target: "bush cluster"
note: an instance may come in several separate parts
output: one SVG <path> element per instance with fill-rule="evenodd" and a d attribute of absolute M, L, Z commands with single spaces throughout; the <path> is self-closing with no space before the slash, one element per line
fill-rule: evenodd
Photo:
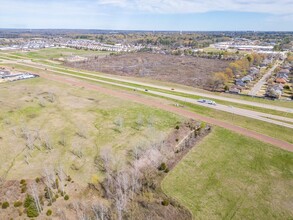
<path fill-rule="evenodd" d="M 52 214 L 52 210 L 50 209 L 48 209 L 46 213 L 47 216 L 51 216 Z"/>
<path fill-rule="evenodd" d="M 2 209 L 5 209 L 9 207 L 9 203 L 6 201 L 2 203 Z"/>
<path fill-rule="evenodd" d="M 20 207 L 22 204 L 22 202 L 20 201 L 15 201 L 14 203 L 14 207 Z"/>
<path fill-rule="evenodd" d="M 166 200 L 164 200 L 160 203 L 164 206 L 168 206 L 169 205 L 169 201 L 165 199 Z"/>
<path fill-rule="evenodd" d="M 164 171 L 167 167 L 167 166 L 164 162 L 162 163 L 161 164 L 158 169 L 161 171 Z"/>

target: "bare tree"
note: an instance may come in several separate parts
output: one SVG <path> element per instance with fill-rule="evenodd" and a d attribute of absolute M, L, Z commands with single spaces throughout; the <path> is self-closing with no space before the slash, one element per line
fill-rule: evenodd
<path fill-rule="evenodd" d="M 129 175 L 126 169 L 122 169 L 116 173 L 115 186 L 113 196 L 114 196 L 115 204 L 118 216 L 118 219 L 121 220 L 123 216 L 123 212 L 127 211 L 126 210 L 129 198 L 130 190 L 130 186 Z"/>
<path fill-rule="evenodd" d="M 97 220 L 104 220 L 108 219 L 108 208 L 100 202 L 94 202 L 96 203 L 92 204 L 92 209 L 95 215 L 96 219 Z"/>
<path fill-rule="evenodd" d="M 105 172 L 106 179 L 105 184 L 105 189 L 108 196 L 109 196 L 112 194 L 111 190 L 113 183 L 113 177 L 112 179 L 113 171 L 113 162 L 112 149 L 110 148 L 103 148 L 100 153 L 100 159 L 101 161 L 100 166 L 101 170 Z"/>
<path fill-rule="evenodd" d="M 79 124 L 78 131 L 76 133 L 79 137 L 84 138 L 88 137 L 87 136 L 87 132 L 85 127 L 80 125 Z"/>
<path fill-rule="evenodd" d="M 67 144 L 66 137 L 64 133 L 62 133 L 60 138 L 59 143 L 60 144 L 65 147 Z"/>
<path fill-rule="evenodd" d="M 143 119 L 142 114 L 139 114 L 136 120 L 136 123 L 138 127 L 139 130 L 141 126 L 142 127 L 144 122 Z"/>
<path fill-rule="evenodd" d="M 86 209 L 86 205 L 83 204 L 79 202 L 75 202 L 74 201 L 73 206 L 76 212 L 77 216 L 79 220 L 87 220 L 90 218 L 88 218 L 86 213 L 87 213 Z"/>
<path fill-rule="evenodd" d="M 75 144 L 72 148 L 71 153 L 77 157 L 80 158 L 84 157 L 83 156 L 82 148 L 80 146 L 76 145 Z"/>
<path fill-rule="evenodd" d="M 53 201 L 52 195 L 53 187 L 55 183 L 55 174 L 54 170 L 50 167 L 46 167 L 44 170 L 44 184 L 46 185 L 48 192 L 47 192 L 49 199 L 50 203 L 54 202 Z"/>
<path fill-rule="evenodd" d="M 60 164 L 59 167 L 57 169 L 57 173 L 59 180 L 59 187 L 60 187 L 63 194 L 64 194 L 65 188 L 66 175 L 62 166 Z"/>
<path fill-rule="evenodd" d="M 55 102 L 55 94 L 51 92 L 48 93 L 48 98 L 47 96 L 48 101 L 52 103 Z"/>
<path fill-rule="evenodd" d="M 117 117 L 114 122 L 114 123 L 117 127 L 117 130 L 121 132 L 122 129 L 124 125 L 124 121 L 123 117 Z"/>
<path fill-rule="evenodd" d="M 47 150 L 51 150 L 53 149 L 53 145 L 51 139 L 47 133 L 44 133 L 42 137 L 41 137 L 43 144 L 43 145 Z"/>

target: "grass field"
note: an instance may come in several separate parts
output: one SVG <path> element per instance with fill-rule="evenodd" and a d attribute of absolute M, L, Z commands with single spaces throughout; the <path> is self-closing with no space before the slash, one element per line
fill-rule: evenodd
<path fill-rule="evenodd" d="M 74 55 L 85 56 L 91 56 L 106 55 L 110 54 L 109 52 L 105 51 L 98 51 L 84 50 L 80 50 L 69 48 L 45 48 L 47 49 L 43 49 L 34 51 L 27 52 L 23 51 L 13 52 L 9 53 L 12 55 L 22 56 L 31 59 L 53 59 L 70 56 Z"/>
<path fill-rule="evenodd" d="M 293 154 L 264 143 L 254 140 L 220 128 L 215 128 L 211 134 L 207 137 L 197 146 L 191 150 L 188 154 L 167 176 L 163 181 L 162 185 L 163 189 L 167 195 L 174 197 L 185 206 L 190 209 L 193 214 L 194 219 L 293 219 L 293 207 L 292 200 L 293 190 L 292 186 L 293 182 Z"/>
<path fill-rule="evenodd" d="M 44 166 L 56 166 L 60 163 L 81 185 L 92 181 L 93 177 L 96 177 L 96 170 L 94 164 L 94 158 L 102 147 L 110 147 L 124 159 L 128 150 L 136 146 L 143 146 L 162 139 L 182 118 L 173 114 L 94 92 L 38 78 L 36 79 L 0 84 L 0 102 L 1 106 L 0 113 L 0 159 L 1 163 L 0 170 L 0 176 L 5 176 L 9 179 L 34 178 L 42 173 Z M 28 135 L 30 139 L 34 139 L 37 134 L 43 140 L 35 139 L 33 150 L 28 150 L 28 140 L 23 136 Z M 44 149 L 44 142 L 48 138 L 53 150 Z M 142 126 L 137 125 L 138 117 L 142 122 Z M 28 157 L 28 164 L 24 161 Z"/>

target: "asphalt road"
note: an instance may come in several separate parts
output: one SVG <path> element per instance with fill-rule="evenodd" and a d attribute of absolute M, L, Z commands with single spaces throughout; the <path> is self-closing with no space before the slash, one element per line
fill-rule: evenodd
<path fill-rule="evenodd" d="M 293 111 L 293 109 L 279 106 L 272 105 L 256 102 L 249 101 L 238 99 L 225 97 L 217 95 L 199 92 L 191 91 L 184 89 L 179 88 L 175 88 L 175 91 L 178 92 L 191 95 L 200 96 L 207 98 L 214 99 L 231 102 L 234 103 L 242 104 L 259 107 L 274 110 L 280 111 L 288 113 Z M 157 85 L 149 83 L 141 82 L 134 80 L 127 79 L 123 79 L 120 77 L 104 74 L 94 74 L 78 70 L 78 72 L 88 76 L 97 76 L 101 78 L 113 80 L 140 85 L 140 86 L 151 87 L 168 91 L 170 91 L 171 88 L 167 86 Z M 38 65 L 43 68 L 41 69 L 48 68 L 48 69 L 53 66 L 43 64 L 36 63 L 29 61 L 31 60 L 22 60 L 24 61 L 19 60 L 19 62 L 30 63 L 34 65 Z M 71 70 L 63 67 L 57 67 L 53 67 L 60 70 Z M 0 51 L 0 54 L 6 55 L 8 54 L 2 53 Z M 25 57 L 18 56 L 18 57 L 26 59 Z"/>
<path fill-rule="evenodd" d="M 235 115 L 239 115 L 266 122 L 273 124 L 282 126 L 293 129 L 293 124 L 287 123 L 285 122 L 289 122 L 293 123 L 293 119 L 285 117 L 268 114 L 250 110 L 223 105 L 218 104 L 216 105 L 211 105 L 200 103 L 195 99 L 190 98 L 186 98 L 181 96 L 156 91 L 148 90 L 147 93 L 149 93 L 160 96 L 173 99 L 179 101 L 188 102 L 193 104 L 200 105 L 205 107 L 214 109 L 231 113 Z M 72 76 L 78 78 L 85 79 L 97 82 L 104 83 L 112 85 L 126 88 L 139 91 L 144 91 L 144 89 L 122 84 L 118 82 L 109 82 L 109 81 L 92 78 L 91 76 L 97 76 L 96 74 L 86 73 L 82 71 L 77 72 L 84 74 L 81 76 L 63 72 L 62 71 L 52 70 L 49 65 L 37 64 L 33 63 L 29 61 L 10 61 L 16 63 L 20 63 L 23 65 L 44 70 L 45 66 L 49 71 L 68 76 Z M 114 79 L 118 81 L 118 79 L 114 77 L 109 79 Z M 57 69 L 66 70 L 63 68 L 59 68 Z M 287 111 L 292 111 L 291 109 L 287 109 Z M 142 85 L 140 82 L 136 84 Z M 153 85 L 149 85 L 150 87 Z"/>
<path fill-rule="evenodd" d="M 248 94 L 252 96 L 255 96 L 258 92 L 266 82 L 268 78 L 272 75 L 273 71 L 277 68 L 278 65 L 279 67 L 279 63 L 276 64 L 265 74 L 263 76 L 254 86 L 250 91 Z"/>

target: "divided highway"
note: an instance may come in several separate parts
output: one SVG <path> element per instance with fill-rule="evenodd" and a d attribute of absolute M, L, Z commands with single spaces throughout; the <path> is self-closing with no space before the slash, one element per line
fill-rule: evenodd
<path fill-rule="evenodd" d="M 34 63 L 30 61 L 26 60 L 15 60 L 10 62 L 17 64 L 18 63 L 22 65 L 43 70 L 46 69 L 51 72 L 64 75 L 93 81 L 101 83 L 109 84 L 115 86 L 123 87 L 129 89 L 140 91 L 145 91 L 144 86 L 145 86 L 157 89 L 168 90 L 170 93 L 170 88 L 163 86 L 157 86 L 150 84 L 146 83 L 142 83 L 135 81 L 126 80 L 114 77 L 110 77 L 76 70 L 71 70 L 77 74 L 65 72 L 65 71 L 69 71 L 64 68 L 52 66 L 44 64 Z M 247 117 L 274 124 L 282 126 L 293 129 L 293 119 L 291 118 L 269 114 L 235 107 L 224 105 L 219 104 L 215 105 L 210 105 L 198 102 L 196 99 L 183 97 L 179 95 L 176 95 L 149 89 L 148 88 L 147 93 L 148 93 L 172 99 L 174 100 L 181 101 L 203 106 L 209 108 L 222 111 L 228 112 L 233 114 Z M 288 112 L 292 111 L 292 109 L 280 107 L 284 111 Z M 124 84 L 122 84 L 126 82 L 135 84 L 135 86 Z M 269 109 L 276 109 L 276 106 L 273 106 Z M 210 94 L 201 94 L 206 97 Z M 211 96 L 215 97 L 219 100 L 219 96 Z M 255 105 L 260 103 L 250 103 Z M 271 106 L 269 105 L 265 105 L 266 107 Z M 177 92 L 181 90 L 176 89 Z M 190 94 L 194 94 L 191 91 Z M 242 101 L 241 99 L 237 101 Z M 220 97 L 223 98 L 227 99 L 224 97 Z"/>
<path fill-rule="evenodd" d="M 50 65 L 37 63 L 30 60 L 24 60 L 27 59 L 27 58 L 22 56 L 14 55 L 12 56 L 18 57 L 23 60 L 19 60 L 15 59 L 13 60 L 22 63 L 29 63 L 34 65 L 38 65 L 43 68 L 41 69 L 47 68 L 51 68 L 58 69 L 62 71 L 72 71 L 89 76 L 93 76 L 101 78 L 110 80 L 114 80 L 118 82 L 129 83 L 139 85 L 145 87 L 150 87 L 163 90 L 170 91 L 170 87 L 148 83 L 136 81 L 136 80 L 125 79 L 115 76 L 103 74 L 94 74 L 79 70 L 75 70 L 62 67 L 52 66 Z M 249 101 L 234 98 L 230 98 L 212 94 L 206 93 L 187 90 L 186 89 L 176 88 L 176 92 L 185 94 L 190 95 L 200 96 L 212 99 L 220 100 L 234 103 L 241 104 L 258 107 L 274 110 L 281 111 L 287 113 L 293 112 L 293 109 L 279 106 L 277 106 L 261 103 Z M 9 54 L 1 52 L 0 51 L 0 55 L 9 56 Z M 13 58 L 8 58 L 11 59 Z"/>

